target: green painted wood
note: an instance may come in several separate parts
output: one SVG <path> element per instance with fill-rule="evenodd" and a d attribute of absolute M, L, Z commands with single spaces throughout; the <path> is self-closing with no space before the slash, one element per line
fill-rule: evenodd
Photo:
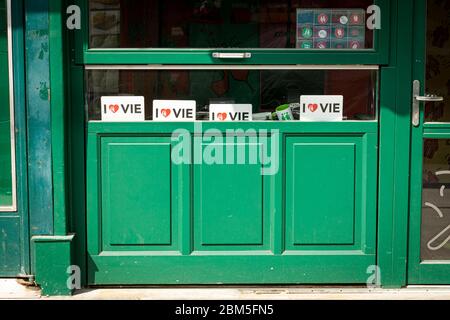
<path fill-rule="evenodd" d="M 306 133 L 317 133 L 332 132 L 338 134 L 358 132 L 378 133 L 378 121 L 347 121 L 332 123 L 294 122 L 285 122 L 267 121 L 265 122 L 241 122 L 231 123 L 209 122 L 184 122 L 176 123 L 170 122 L 166 123 L 156 122 L 137 122 L 132 124 L 126 123 L 89 122 L 88 127 L 90 133 L 119 134 L 132 134 L 145 132 L 171 134 L 178 129 L 184 129 L 194 133 L 196 129 L 201 128 L 200 133 L 210 129 L 216 129 L 222 132 L 226 131 L 227 129 L 234 130 L 240 129 L 245 131 L 251 129 L 258 131 L 264 129 L 269 130 L 279 130 L 280 133 Z"/>
<path fill-rule="evenodd" d="M 403 280 L 397 268 L 402 264 L 397 258 L 393 248 L 396 247 L 396 239 L 394 235 L 394 229 L 399 227 L 398 221 L 393 212 L 395 189 L 395 159 L 396 147 L 393 141 L 395 124 L 396 124 L 397 92 L 397 85 L 395 85 L 397 80 L 397 71 L 395 67 L 391 67 L 382 69 L 381 76 L 381 108 L 380 113 L 381 123 L 380 127 L 379 180 L 379 188 L 378 241 L 378 265 L 382 271 L 381 280 L 384 286 L 391 287 L 400 287 L 406 284 L 406 274 Z M 404 262 L 403 267 L 406 268 L 406 259 L 404 256 Z"/>
<path fill-rule="evenodd" d="M 271 237 L 270 250 L 275 255 L 280 255 L 284 252 L 286 247 L 285 242 L 285 217 L 279 212 L 283 212 L 285 205 L 285 196 L 284 192 L 276 192 L 285 185 L 284 172 L 282 163 L 281 166 L 278 171 L 270 180 L 266 185 L 270 186 L 268 189 L 269 194 L 267 198 L 270 199 L 270 202 L 274 208 L 270 213 L 271 225 Z M 284 145 L 284 137 L 281 133 L 276 136 L 271 135 L 271 142 L 278 143 L 279 147 Z M 281 151 L 280 155 L 285 153 Z"/>
<path fill-rule="evenodd" d="M 13 215 L 8 216 L 0 213 L 0 275 L 6 277 L 10 276 L 13 277 L 21 273 L 22 269 L 22 251 L 20 231 L 21 220 L 19 216 Z"/>
<path fill-rule="evenodd" d="M 13 207 L 13 198 L 12 191 L 13 185 L 12 181 L 11 144 L 11 126 L 10 99 L 12 99 L 9 94 L 9 69 L 8 46 L 7 23 L 7 18 L 6 1 L 2 1 L 0 4 L 0 172 L 2 173 L 0 176 L 0 207 Z"/>
<path fill-rule="evenodd" d="M 68 197 L 67 201 L 68 227 L 69 232 L 76 235 L 73 241 L 73 246 L 75 254 L 73 258 L 73 263 L 80 267 L 81 275 L 81 285 L 85 286 L 87 282 L 86 261 L 87 263 L 86 224 L 86 173 L 85 144 L 86 140 L 85 119 L 85 109 L 79 106 L 84 106 L 84 68 L 76 63 L 75 40 L 77 31 L 72 31 L 65 28 L 62 37 L 64 38 L 63 47 L 65 54 L 66 74 L 65 81 L 67 88 L 66 95 L 66 142 L 67 146 L 66 150 L 67 190 Z M 64 1 L 64 5 L 67 6 L 75 2 Z"/>
<path fill-rule="evenodd" d="M 101 141 L 102 147 L 101 151 L 102 203 L 103 244 L 105 250 L 112 250 L 116 247 L 140 246 L 138 249 L 155 246 L 169 246 L 173 245 L 172 233 L 178 229 L 177 215 L 172 211 L 172 182 L 171 141 L 167 138 L 103 137 Z"/>
<path fill-rule="evenodd" d="M 66 81 L 68 85 L 67 106 L 70 110 L 66 113 L 67 119 L 67 149 L 68 183 L 69 209 L 70 214 L 69 225 L 69 232 L 77 234 L 73 241 L 74 250 L 74 263 L 81 268 L 81 284 L 85 285 L 87 281 L 86 262 L 87 245 L 86 244 L 86 178 L 85 169 L 86 165 L 85 154 L 85 110 L 79 106 L 84 106 L 84 71 L 82 67 L 76 66 L 71 62 Z M 70 55 L 67 60 L 72 62 Z"/>
<path fill-rule="evenodd" d="M 287 164 L 286 172 L 287 186 L 287 231 L 288 247 L 293 249 L 298 246 L 317 245 L 354 245 L 354 238 L 355 216 L 360 216 L 361 212 L 355 208 L 361 198 L 359 193 L 361 185 L 361 172 L 357 172 L 361 161 L 361 149 L 357 155 L 357 148 L 355 140 L 351 138 L 347 143 L 345 138 L 321 137 L 317 138 L 305 137 L 288 137 L 286 158 Z"/>
<path fill-rule="evenodd" d="M 25 10 L 26 36 L 25 40 L 26 50 L 26 82 L 28 142 L 28 187 L 30 219 L 30 231 L 31 235 L 53 234 L 53 195 L 51 147 L 51 115 L 49 90 L 50 86 L 49 61 L 49 28 L 48 5 L 47 0 L 25 0 Z"/>
<path fill-rule="evenodd" d="M 406 14 L 402 15 L 402 19 L 397 19 L 397 11 L 411 5 L 409 1 L 390 1 L 389 15 L 383 15 L 383 19 L 390 20 L 392 28 L 385 34 L 383 47 L 386 52 L 385 61 L 391 62 L 391 68 L 382 68 L 381 95 L 382 104 L 380 114 L 381 141 L 380 148 L 380 209 L 378 263 L 382 271 L 382 283 L 388 286 L 403 286 L 406 282 L 406 238 L 407 222 L 405 205 L 408 201 L 407 196 L 402 188 L 405 180 L 404 172 L 406 168 L 404 159 L 410 155 L 404 146 L 408 145 L 405 130 L 406 120 L 397 123 L 397 119 L 404 119 L 409 116 L 409 104 L 404 95 L 402 99 L 396 99 L 396 88 L 400 83 L 404 83 L 405 78 L 398 77 L 399 71 L 397 67 L 397 47 L 404 45 L 403 37 L 397 37 L 398 28 L 403 34 L 410 32 L 407 24 L 401 24 L 405 21 L 410 21 Z M 271 229 L 271 236 L 277 240 L 270 244 L 274 253 L 278 254 L 284 251 L 283 236 L 283 217 L 275 210 L 270 213 L 274 222 Z M 284 182 L 281 174 L 270 182 L 270 197 L 276 204 L 277 210 L 283 206 L 283 198 L 280 193 L 274 192 Z M 323 132 L 325 127 L 319 124 L 315 130 L 312 126 L 301 127 L 282 124 L 276 124 L 273 128 L 280 126 L 284 132 L 303 133 L 310 131 Z M 82 36 L 76 36 L 76 62 L 82 63 L 87 48 L 81 32 L 75 33 Z M 105 127 L 92 123 L 90 129 L 112 133 L 127 133 L 127 126 L 119 124 Z M 183 215 L 183 231 L 179 231 L 184 235 L 185 248 L 190 248 L 189 235 L 188 231 L 190 219 L 189 215 Z M 77 126 L 78 134 L 74 141 L 78 141 L 78 150 L 73 158 L 80 158 L 82 149 L 82 130 L 83 126 L 80 122 Z M 336 60 L 324 55 L 319 62 L 324 63 L 340 61 L 354 64 L 356 55 L 347 59 L 338 56 Z M 153 132 L 170 133 L 174 126 L 170 125 L 149 124 L 155 128 Z M 76 216 L 77 231 L 83 233 L 84 228 L 82 209 Z M 333 129 L 339 132 L 350 132 L 358 127 L 346 123 L 344 126 L 338 126 Z M 119 63 L 138 61 L 135 56 L 127 58 L 123 53 Z M 141 132 L 149 129 L 148 125 L 136 125 L 136 129 L 130 132 Z M 119 275 L 119 268 L 115 274 L 120 281 L 125 282 L 128 278 Z M 74 78 L 81 83 L 82 73 L 79 69 Z M 373 123 L 368 130 L 376 132 L 377 123 Z M 74 100 L 82 101 L 82 94 L 78 94 Z M 103 63 L 98 57 L 92 63 Z M 112 258 L 106 265 L 113 261 L 117 262 L 119 258 Z M 402 65 L 402 70 L 407 70 L 406 62 Z M 92 269 L 95 265 L 90 268 L 92 277 L 96 274 Z M 82 93 L 81 84 L 76 92 Z M 75 174 L 82 171 L 73 169 Z M 315 61 L 310 56 L 308 61 Z M 400 132 L 400 139 L 395 138 Z M 101 273 L 107 278 L 109 274 Z M 143 263 L 136 268 L 141 269 Z M 270 123 L 263 126 L 271 127 Z M 398 148 L 401 142 L 403 147 Z"/>
<path fill-rule="evenodd" d="M 204 65 L 219 64 L 223 65 L 230 64 L 236 64 L 236 61 L 229 62 L 223 61 L 218 61 L 212 57 L 213 50 L 207 50 L 203 52 L 195 52 L 196 50 L 160 51 L 151 52 L 116 49 L 114 50 L 107 50 L 93 49 L 85 53 L 83 62 L 86 64 L 95 65 L 122 64 L 126 65 L 144 64 L 171 64 L 175 65 L 182 64 L 200 64 Z M 356 64 L 365 64 L 370 65 L 383 64 L 387 64 L 387 61 L 383 60 L 382 55 L 370 50 L 366 53 L 351 51 L 344 53 L 339 52 L 335 53 L 320 51 L 312 53 L 274 52 L 264 52 L 261 50 L 252 52 L 252 58 L 238 63 L 241 65 L 252 65 L 269 64 L 273 65 L 282 64 L 303 64 L 307 65 L 314 64 L 326 65 L 347 64 L 351 65 Z M 243 52 L 234 50 L 219 50 L 222 52 Z M 281 54 L 284 58 L 279 58 Z M 329 58 L 332 53 L 332 59 Z"/>
<path fill-rule="evenodd" d="M 49 6 L 49 37 L 50 87 L 51 93 L 50 97 L 51 119 L 52 159 L 53 201 L 53 208 L 54 212 L 53 217 L 54 235 L 66 235 L 68 227 L 67 218 L 67 201 L 66 182 L 67 178 L 66 165 L 66 127 L 65 123 L 66 119 L 65 80 L 65 58 L 63 46 L 65 19 L 62 13 L 64 8 L 63 3 L 59 0 L 50 0 L 48 4 Z"/>
<path fill-rule="evenodd" d="M 377 0 L 373 2 L 381 8 L 382 26 L 381 30 L 375 30 L 374 49 L 360 51 L 344 50 L 319 50 L 309 51 L 273 49 L 249 49 L 244 51 L 252 53 L 252 58 L 245 61 L 240 61 L 239 64 L 321 64 L 329 65 L 338 64 L 360 64 L 387 65 L 389 61 L 389 43 L 391 27 L 390 14 L 392 0 Z M 82 64 L 188 64 L 236 64 L 236 62 L 230 62 L 218 61 L 212 58 L 212 52 L 218 50 L 184 49 L 167 50 L 163 49 L 116 49 L 112 50 L 106 49 L 89 49 L 89 23 L 87 13 L 83 17 L 83 29 L 76 32 L 76 62 Z M 88 0 L 77 0 L 76 3 L 82 8 L 83 12 L 88 12 Z M 233 50 L 220 50 L 226 52 L 233 52 Z M 242 52 L 242 50 L 234 50 L 234 52 Z"/>
<path fill-rule="evenodd" d="M 391 66 L 382 69 L 381 73 L 380 138 L 380 149 L 379 206 L 378 231 L 378 263 L 382 285 L 387 288 L 398 288 L 406 285 L 408 235 L 409 195 L 407 191 L 409 187 L 409 172 L 411 105 L 411 92 L 410 88 L 412 59 L 411 55 L 412 35 L 411 31 L 413 23 L 411 2 L 406 0 L 400 0 L 392 3 L 391 16 L 393 29 L 391 33 L 390 56 Z"/>
<path fill-rule="evenodd" d="M 394 260 L 394 277 L 395 281 L 391 286 L 405 285 L 406 279 L 406 268 L 408 241 L 408 228 L 409 196 L 407 191 L 409 186 L 409 172 L 408 162 L 409 148 L 411 140 L 410 132 L 411 124 L 411 116 L 410 112 L 411 104 L 411 88 L 408 84 L 411 74 L 411 66 L 413 59 L 411 55 L 412 41 L 412 35 L 411 30 L 415 22 L 412 18 L 412 11 L 411 2 L 403 0 L 398 3 L 398 22 L 397 64 L 398 71 L 397 78 L 397 91 L 395 135 L 394 148 L 395 165 L 394 193 L 393 214 L 394 228 L 391 236 L 394 241 L 391 249 L 396 260 Z M 392 102 L 386 101 L 386 106 L 390 106 Z M 383 269 L 381 269 L 381 277 L 383 277 Z M 383 191 L 382 196 L 386 195 Z"/>
<path fill-rule="evenodd" d="M 344 134 L 336 136 L 329 132 L 327 135 L 287 136 L 286 171 L 285 177 L 287 181 L 286 206 L 286 228 L 287 248 L 291 250 L 360 250 L 369 254 L 375 253 L 376 241 L 376 230 L 372 227 L 376 224 L 377 134 L 373 133 L 363 134 Z"/>
<path fill-rule="evenodd" d="M 295 255 L 289 254 L 273 256 L 270 252 L 261 251 L 254 255 L 226 255 L 204 256 L 199 255 L 183 256 L 166 255 L 162 256 L 137 256 L 131 252 L 120 255 L 111 255 L 91 256 L 89 260 L 89 278 L 91 283 L 107 285 L 124 284 L 122 283 L 141 285 L 156 284 L 160 285 L 171 284 L 216 285 L 231 284 L 347 284 L 366 283 L 368 275 L 366 271 L 368 266 L 373 264 L 375 255 L 363 255 L 359 252 L 350 252 L 345 255 L 334 255 L 335 252 L 331 252 L 327 255 Z"/>
<path fill-rule="evenodd" d="M 442 130 L 433 130 L 427 129 L 429 130 L 424 131 L 423 136 L 424 139 L 449 139 L 450 135 L 450 131 L 443 132 Z"/>
<path fill-rule="evenodd" d="M 72 267 L 73 247 L 73 241 L 74 235 L 70 236 L 36 236 L 32 237 L 32 243 L 34 255 L 33 258 L 33 264 L 35 267 L 35 282 L 41 287 L 43 296 L 58 295 L 58 296 L 71 295 L 73 291 L 74 280 L 76 276 L 73 273 Z M 74 279 L 69 277 L 74 275 Z"/>
<path fill-rule="evenodd" d="M 93 134 L 89 140 L 99 141 L 100 145 L 98 150 L 94 147 L 88 149 L 88 158 L 93 159 L 97 167 L 92 168 L 88 159 L 88 173 L 89 183 L 99 183 L 98 189 L 102 191 L 102 200 L 98 203 L 97 193 L 88 194 L 88 204 L 93 207 L 99 208 L 97 214 L 88 215 L 88 252 L 94 254 L 103 250 L 117 253 L 129 251 L 168 251 L 191 252 L 190 245 L 185 240 L 188 230 L 184 230 L 185 226 L 189 227 L 187 220 L 189 216 L 189 176 L 188 169 L 183 165 L 175 165 L 172 161 L 172 142 L 169 136 L 161 136 L 155 135 L 150 137 L 122 136 L 112 137 Z"/>
<path fill-rule="evenodd" d="M 7 13 L 6 0 L 1 0 L 0 3 L 0 10 L 1 14 L 0 19 L 0 35 L 1 33 L 0 42 L 0 48 L 2 48 L 2 52 L 7 50 Z"/>
<path fill-rule="evenodd" d="M 424 107 L 421 105 L 421 109 L 420 121 L 422 125 L 417 128 L 412 127 L 411 156 L 411 177 L 410 192 L 411 196 L 410 223 L 409 249 L 408 262 L 408 282 L 412 284 L 420 284 L 425 271 L 421 262 L 420 254 L 421 240 L 422 192 L 423 139 L 423 126 L 424 116 L 423 111 Z M 417 26 L 415 30 L 421 30 L 414 40 L 414 49 L 413 54 L 418 59 L 413 66 L 414 70 L 411 80 L 417 79 L 423 81 L 425 78 L 425 71 L 426 63 L 425 59 L 426 45 L 425 35 L 426 25 L 426 0 L 421 1 L 415 1 L 415 8 L 416 22 Z M 432 279 L 435 275 L 434 272 L 430 273 Z M 425 14 L 418 14 L 419 10 Z M 425 90 L 422 88 L 422 94 Z"/>
<path fill-rule="evenodd" d="M 203 145 L 199 149 L 205 156 L 211 156 L 211 159 L 205 158 L 203 164 L 194 165 L 194 189 L 194 250 L 207 251 L 264 250 L 268 249 L 270 239 L 269 234 L 271 221 L 268 214 L 273 209 L 269 201 L 266 185 L 270 180 L 260 174 L 263 166 L 258 154 L 264 146 L 257 141 L 256 137 L 246 139 L 238 136 L 226 137 L 219 131 L 216 137 L 211 138 L 213 145 Z M 216 163 L 216 159 L 222 162 L 224 156 L 231 164 Z M 227 147 L 234 151 L 226 152 Z M 247 163 L 240 166 L 239 161 Z"/>
<path fill-rule="evenodd" d="M 17 205 L 18 213 L 20 220 L 21 267 L 20 275 L 31 274 L 30 249 L 30 237 L 27 186 L 28 188 L 27 165 L 27 143 L 26 106 L 25 91 L 26 93 L 25 78 L 25 66 L 24 62 L 25 58 L 24 37 L 25 39 L 24 4 L 22 0 L 12 1 L 12 24 L 13 52 L 14 94 L 16 145 Z"/>
<path fill-rule="evenodd" d="M 450 123 L 424 123 L 423 125 L 423 129 L 425 133 L 430 132 L 440 132 L 438 131 L 445 133 L 449 128 L 450 130 Z"/>
<path fill-rule="evenodd" d="M 84 54 L 88 49 L 88 34 L 86 33 L 89 29 L 89 16 L 87 12 L 89 11 L 88 6 L 88 1 L 84 0 L 74 0 L 70 2 L 78 6 L 81 10 L 82 14 L 81 20 L 82 24 L 81 26 L 81 30 L 75 30 L 71 31 L 71 49 L 73 56 L 73 60 L 74 64 L 79 65 L 84 65 Z"/>
<path fill-rule="evenodd" d="M 30 273 L 29 241 L 26 180 L 26 136 L 24 92 L 24 87 L 23 38 L 23 10 L 22 1 L 12 1 L 12 46 L 14 85 L 14 95 L 10 99 L 14 99 L 15 119 L 15 133 L 16 174 L 17 208 L 15 212 L 0 212 L 0 234 L 2 246 L 0 246 L 0 276 L 7 277 L 13 277 Z M 1 113 L 9 116 L 9 101 L 1 105 L 8 109 Z M 6 87 L 2 88 L 0 95 L 9 93 L 8 83 L 5 83 Z M 1 46 L 6 46 L 6 38 L 2 38 Z M 8 70 L 6 69 L 1 74 L 8 77 Z M 6 10 L 2 14 L 2 18 L 6 19 Z M 3 176 L 7 176 L 7 171 L 2 170 Z M 2 155 L 10 154 L 9 152 L 2 151 Z M 3 9 L 6 2 L 4 1 L 1 4 Z M 10 133 L 8 129 L 8 138 Z"/>
<path fill-rule="evenodd" d="M 408 281 L 411 284 L 450 284 L 450 261 L 422 261 L 420 252 L 422 212 L 422 178 L 423 156 L 423 142 L 424 138 L 448 139 L 450 135 L 450 131 L 449 124 L 430 124 L 424 125 L 424 107 L 422 104 L 420 117 L 421 121 L 421 126 L 412 128 L 411 157 L 411 175 L 410 190 L 411 194 L 410 201 L 410 225 L 409 246 Z M 425 83 L 426 53 L 426 32 L 427 28 L 426 19 L 427 19 L 426 10 L 427 0 L 415 0 L 415 10 L 414 49 L 413 51 L 414 59 L 412 80 L 419 80 L 423 84 Z M 422 85 L 422 94 L 424 94 L 424 90 Z"/>
<path fill-rule="evenodd" d="M 175 284 L 242 283 L 365 283 L 368 277 L 367 268 L 375 263 L 376 227 L 377 122 L 323 123 L 301 123 L 272 124 L 263 122 L 225 124 L 203 123 L 203 130 L 219 127 L 212 140 L 210 131 L 207 139 L 216 147 L 225 145 L 242 146 L 247 156 L 256 151 L 255 135 L 242 141 L 242 134 L 220 141 L 227 129 L 256 127 L 281 130 L 280 136 L 291 134 L 293 140 L 316 145 L 315 154 L 298 154 L 308 161 L 315 160 L 320 165 L 334 161 L 341 164 L 336 171 L 345 171 L 325 176 L 333 189 L 341 178 L 355 187 L 354 204 L 344 201 L 345 212 L 331 213 L 327 210 L 317 213 L 332 217 L 333 230 L 320 226 L 321 221 L 312 215 L 310 203 L 298 203 L 299 210 L 290 208 L 288 195 L 294 188 L 299 194 L 301 186 L 291 186 L 286 182 L 289 171 L 302 165 L 302 159 L 282 156 L 294 145 L 283 138 L 279 155 L 280 171 L 276 176 L 262 176 L 260 162 L 241 165 L 224 165 L 205 161 L 198 164 L 175 165 L 170 150 L 176 146 L 170 137 L 171 130 L 184 128 L 189 134 L 193 150 L 199 150 L 206 154 L 212 154 L 211 144 L 201 141 L 193 123 L 109 123 L 93 122 L 88 124 L 87 174 L 88 180 L 87 196 L 88 258 L 88 284 Z M 319 233 L 316 238 L 329 242 L 299 245 L 293 241 L 289 231 L 294 229 L 295 221 L 302 221 L 306 210 L 310 217 L 305 223 Z M 311 171 L 307 167 L 294 175 L 296 179 L 311 179 Z M 272 131 L 270 138 L 279 139 Z M 329 204 L 337 198 L 332 194 Z M 296 219 L 286 218 L 294 214 Z"/>

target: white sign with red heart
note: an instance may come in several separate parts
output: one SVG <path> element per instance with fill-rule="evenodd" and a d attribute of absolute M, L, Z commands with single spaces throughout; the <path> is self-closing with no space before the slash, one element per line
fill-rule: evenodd
<path fill-rule="evenodd" d="M 140 122 L 145 121 L 145 98 L 141 96 L 102 96 L 101 99 L 101 120 L 107 122 Z"/>
<path fill-rule="evenodd" d="M 300 97 L 300 121 L 311 122 L 330 122 L 343 121 L 343 96 L 333 95 L 327 95 L 315 96 L 311 95 L 309 96 L 305 95 Z"/>
<path fill-rule="evenodd" d="M 173 122 L 192 121 L 196 121 L 196 101 L 190 100 L 153 100 L 153 121 L 162 122 Z"/>
<path fill-rule="evenodd" d="M 210 121 L 226 122 L 241 121 L 252 121 L 252 112 L 253 108 L 251 104 L 211 104 L 209 108 L 210 108 Z"/>

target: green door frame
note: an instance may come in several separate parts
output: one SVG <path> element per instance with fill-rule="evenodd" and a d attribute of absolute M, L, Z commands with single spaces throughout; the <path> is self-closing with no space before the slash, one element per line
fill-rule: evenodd
<path fill-rule="evenodd" d="M 21 229 L 22 265 L 21 276 L 31 275 L 30 242 L 29 215 L 28 204 L 28 178 L 27 174 L 28 170 L 27 165 L 27 137 L 26 108 L 25 93 L 26 89 L 25 80 L 25 65 L 24 30 L 23 0 L 12 1 L 13 46 L 14 78 L 15 125 L 16 129 L 16 158 L 17 182 L 17 195 L 18 211 L 21 218 Z"/>
<path fill-rule="evenodd" d="M 330 59 L 329 50 L 319 51 L 306 51 L 287 49 L 272 50 L 268 49 L 250 49 L 245 51 L 252 53 L 252 59 L 245 61 L 239 61 L 241 65 L 252 64 L 322 64 L 326 65 L 339 64 L 373 64 L 386 65 L 389 61 L 389 47 L 385 45 L 390 39 L 389 30 L 389 14 L 392 4 L 397 0 L 372 0 L 385 14 L 381 16 L 381 25 L 386 26 L 375 32 L 373 49 L 362 52 L 357 50 L 342 52 L 334 50 L 332 57 Z M 186 60 L 191 64 L 200 64 L 204 65 L 217 64 L 233 64 L 233 62 L 218 61 L 211 56 L 215 49 L 167 49 L 163 48 L 139 49 L 89 49 L 89 27 L 88 14 L 83 14 L 82 28 L 76 35 L 76 52 L 74 57 L 77 64 L 92 64 L 96 65 L 121 63 L 125 65 L 142 64 L 186 64 Z M 88 12 L 89 8 L 88 0 L 75 0 L 76 4 L 80 7 L 82 12 Z M 232 52 L 237 50 L 229 49 L 221 49 L 221 51 Z M 280 63 L 280 54 L 284 55 Z"/>
<path fill-rule="evenodd" d="M 388 35 L 383 42 L 383 48 L 388 48 L 387 60 L 381 60 L 380 127 L 378 230 L 377 258 L 383 287 L 401 287 L 407 285 L 407 257 L 409 201 L 408 189 L 409 181 L 410 126 L 411 90 L 410 85 L 412 77 L 412 47 L 413 7 L 409 0 L 388 0 L 389 16 L 382 15 L 387 23 L 382 25 L 390 25 Z M 61 27 L 66 13 L 59 1 L 49 0 L 57 10 L 53 11 L 53 18 L 50 23 L 50 28 L 54 31 L 50 46 L 50 55 L 60 55 L 61 50 L 59 39 L 65 39 L 67 56 L 72 59 L 67 71 L 67 82 L 51 89 L 62 92 L 60 102 L 67 111 L 65 115 L 60 111 L 52 112 L 52 119 L 60 122 L 53 127 L 52 136 L 61 141 L 66 141 L 68 152 L 64 158 L 62 149 L 57 149 L 53 167 L 55 175 L 69 191 L 69 202 L 64 192 L 54 191 L 55 200 L 67 205 L 67 212 L 63 214 L 65 206 L 61 212 L 55 216 L 55 221 L 63 226 L 69 221 L 68 230 L 60 229 L 61 233 L 76 232 L 74 246 L 77 250 L 73 261 L 81 267 L 84 283 L 86 283 L 86 239 L 84 198 L 85 182 L 80 173 L 84 171 L 84 148 L 85 134 L 84 111 L 82 107 L 84 103 L 82 95 L 75 92 L 82 92 L 84 78 L 82 66 L 75 59 L 71 50 L 84 31 L 68 32 Z M 325 63 L 330 64 L 335 63 L 332 59 L 321 60 Z M 66 172 L 67 176 L 61 173 Z"/>
<path fill-rule="evenodd" d="M 413 7 L 410 0 L 394 1 L 391 14 L 392 28 L 390 42 L 390 64 L 383 69 L 382 76 L 380 128 L 379 189 L 378 236 L 378 265 L 380 269 L 382 286 L 388 288 L 395 288 L 407 286 L 407 260 L 409 200 L 409 167 L 411 115 L 411 89 L 409 85 L 411 81 L 412 49 Z"/>
<path fill-rule="evenodd" d="M 411 180 L 410 184 L 411 190 L 410 230 L 409 243 L 408 280 L 409 284 L 450 284 L 450 261 L 422 261 L 420 252 L 421 244 L 422 200 L 423 153 L 424 139 L 450 139 L 450 123 L 425 123 L 424 109 L 424 104 L 421 102 L 420 111 L 420 125 L 416 127 L 412 127 L 411 158 Z M 412 81 L 419 80 L 421 84 L 421 95 L 425 94 L 426 48 L 427 42 L 426 38 L 427 32 L 427 0 L 415 0 L 415 28 L 413 33 L 417 36 L 414 39 L 414 53 L 413 77 L 410 83 L 412 88 Z"/>

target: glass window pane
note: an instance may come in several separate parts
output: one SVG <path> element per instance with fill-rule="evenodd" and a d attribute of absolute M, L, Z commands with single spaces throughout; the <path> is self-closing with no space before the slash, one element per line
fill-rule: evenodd
<path fill-rule="evenodd" d="M 444 139 L 425 139 L 424 144 L 423 188 L 422 210 L 421 253 L 422 260 L 450 260 L 450 140 Z"/>
<path fill-rule="evenodd" d="M 169 1 L 157 0 L 89 0 L 90 17 L 90 48 L 231 48 L 326 49 L 373 49 L 374 32 L 366 27 L 367 8 L 375 2 L 371 0 L 329 0 L 325 1 L 297 0 L 174 0 Z"/>
<path fill-rule="evenodd" d="M 9 88 L 8 46 L 7 25 L 7 17 L 5 5 L 5 1 L 0 1 L 0 207 L 9 207 L 13 205 L 12 184 L 11 148 L 11 124 Z"/>
<path fill-rule="evenodd" d="M 153 100 L 196 100 L 198 119 L 208 120 L 208 112 L 210 103 L 223 103 L 252 104 L 254 113 L 274 113 L 276 108 L 285 104 L 290 104 L 293 110 L 295 120 L 299 118 L 300 95 L 344 95 L 344 120 L 374 120 L 376 116 L 376 93 L 378 74 L 377 70 L 315 70 L 283 69 L 279 70 L 265 69 L 216 69 L 212 70 L 88 70 L 87 76 L 88 107 L 90 120 L 101 120 L 100 107 L 101 96 L 145 96 L 146 120 L 152 120 L 152 106 Z"/>
<path fill-rule="evenodd" d="M 450 29 L 450 1 L 428 0 L 427 29 L 427 47 L 426 88 L 426 92 L 432 94 L 436 94 L 444 97 L 444 101 L 437 103 L 428 103 L 425 107 L 425 117 L 427 122 L 450 122 L 450 37 L 449 33 Z"/>

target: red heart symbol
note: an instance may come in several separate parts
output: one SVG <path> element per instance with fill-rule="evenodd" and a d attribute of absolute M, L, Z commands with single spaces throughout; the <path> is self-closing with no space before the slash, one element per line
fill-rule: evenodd
<path fill-rule="evenodd" d="M 114 113 L 117 113 L 119 109 L 119 106 L 117 105 L 110 105 L 109 108 L 110 111 Z"/>
<path fill-rule="evenodd" d="M 162 109 L 161 112 L 162 115 L 167 118 L 171 113 L 171 110 L 169 109 Z"/>
<path fill-rule="evenodd" d="M 310 104 L 309 103 L 308 108 L 311 112 L 315 112 L 318 108 L 318 105 L 316 104 Z"/>
<path fill-rule="evenodd" d="M 225 113 L 219 113 L 218 115 L 217 113 L 217 118 L 222 121 L 226 120 L 227 118 L 227 114 Z"/>

